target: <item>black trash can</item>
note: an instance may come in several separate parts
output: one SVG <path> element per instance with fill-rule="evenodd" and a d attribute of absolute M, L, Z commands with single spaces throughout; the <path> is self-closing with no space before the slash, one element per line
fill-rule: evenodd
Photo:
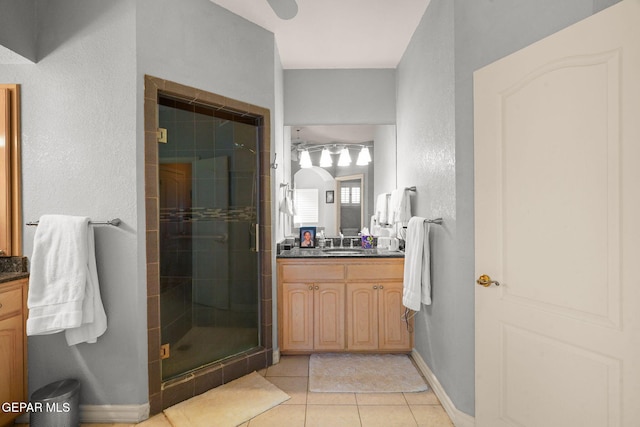
<path fill-rule="evenodd" d="M 34 411 L 30 413 L 30 427 L 75 427 L 79 426 L 79 398 L 80 382 L 74 379 L 66 379 L 49 384 L 35 391 L 31 396 L 31 403 Z"/>

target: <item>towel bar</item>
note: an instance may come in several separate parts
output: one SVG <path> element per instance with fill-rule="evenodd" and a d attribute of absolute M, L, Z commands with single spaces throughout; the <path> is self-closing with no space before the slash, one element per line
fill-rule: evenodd
<path fill-rule="evenodd" d="M 441 218 L 436 218 L 434 219 L 426 219 L 425 222 L 428 223 L 432 223 L 441 225 L 443 223 L 443 219 Z"/>
<path fill-rule="evenodd" d="M 425 219 L 424 222 L 427 223 L 431 223 L 441 225 L 443 222 L 443 218 L 437 218 L 433 219 Z M 403 226 L 403 229 L 406 229 L 407 227 L 408 226 Z"/>
<path fill-rule="evenodd" d="M 89 223 L 93 225 L 106 225 L 119 226 L 121 222 L 120 218 L 115 218 L 111 220 L 101 221 L 90 221 Z M 37 226 L 39 222 L 40 221 L 32 221 L 25 224 L 28 226 Z"/>

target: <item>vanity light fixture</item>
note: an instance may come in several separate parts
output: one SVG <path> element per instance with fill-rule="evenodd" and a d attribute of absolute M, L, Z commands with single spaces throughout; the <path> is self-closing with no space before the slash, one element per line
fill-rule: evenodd
<path fill-rule="evenodd" d="M 349 166 L 351 163 L 351 159 L 348 148 L 346 147 L 342 149 L 338 162 L 338 166 Z"/>
<path fill-rule="evenodd" d="M 300 153 L 300 163 L 299 163 L 301 168 L 310 168 L 313 166 L 312 163 L 308 150 L 305 150 Z"/>
<path fill-rule="evenodd" d="M 368 165 L 371 161 L 371 158 L 370 153 L 368 147 L 364 146 L 359 153 L 356 164 L 360 166 Z"/>
<path fill-rule="evenodd" d="M 320 161 L 320 167 L 330 167 L 334 164 L 333 163 L 329 149 L 326 146 L 322 151 Z"/>

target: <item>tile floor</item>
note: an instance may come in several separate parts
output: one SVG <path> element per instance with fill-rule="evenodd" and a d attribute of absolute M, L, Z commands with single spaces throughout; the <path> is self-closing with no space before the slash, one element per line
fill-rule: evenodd
<path fill-rule="evenodd" d="M 309 356 L 282 356 L 279 363 L 259 372 L 268 380 L 291 396 L 289 400 L 263 413 L 241 425 L 241 427 L 351 427 L 355 426 L 370 427 L 454 427 L 432 390 L 416 393 L 369 393 L 365 394 L 345 393 L 320 393 L 308 392 Z M 171 425 L 163 415 L 160 414 L 136 426 L 138 427 L 180 427 Z M 110 424 L 106 425 L 84 424 L 83 427 L 129 427 L 134 425 L 122 424 Z"/>

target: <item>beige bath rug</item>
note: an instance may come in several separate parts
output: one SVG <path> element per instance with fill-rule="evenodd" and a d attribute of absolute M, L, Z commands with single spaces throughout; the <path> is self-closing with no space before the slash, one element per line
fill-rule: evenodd
<path fill-rule="evenodd" d="M 313 354 L 310 359 L 309 372 L 309 390 L 313 392 L 353 392 L 357 393 L 396 392 L 413 392 L 424 391 L 428 389 L 424 380 L 407 355 L 387 354 Z"/>
<path fill-rule="evenodd" d="M 174 427 L 235 427 L 279 404 L 289 399 L 288 395 L 254 371 L 250 374 L 228 383 L 166 409 L 164 413 Z"/>

